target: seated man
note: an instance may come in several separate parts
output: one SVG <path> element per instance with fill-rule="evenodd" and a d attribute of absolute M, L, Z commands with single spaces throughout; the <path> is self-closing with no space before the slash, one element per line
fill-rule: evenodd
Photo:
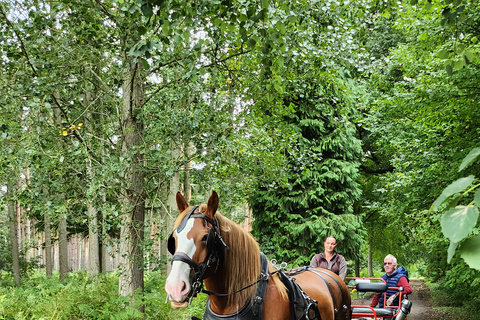
<path fill-rule="evenodd" d="M 397 269 L 397 259 L 393 255 L 389 254 L 384 258 L 384 268 L 386 272 L 382 277 L 386 282 L 388 287 L 403 287 L 404 289 L 403 294 L 408 294 L 412 293 L 412 289 L 408 281 L 408 274 L 407 270 L 402 267 Z M 388 289 L 387 292 L 382 292 L 375 294 L 375 295 L 370 306 L 375 308 L 379 302 L 379 307 L 384 308 L 384 299 L 388 299 L 387 300 L 386 306 L 394 306 L 399 304 L 398 290 Z"/>

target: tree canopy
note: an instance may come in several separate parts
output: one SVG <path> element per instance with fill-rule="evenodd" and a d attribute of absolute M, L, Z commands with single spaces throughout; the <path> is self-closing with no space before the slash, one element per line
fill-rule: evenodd
<path fill-rule="evenodd" d="M 467 298 L 479 293 L 478 212 L 479 129 L 480 10 L 474 1 L 444 0 L 391 2 L 366 0 L 282 1 L 223 0 L 219 1 L 181 1 L 172 0 L 44 1 L 0 1 L 0 87 L 0 178 L 10 192 L 2 192 L 1 202 L 17 201 L 37 223 L 39 230 L 48 227 L 45 218 L 52 218 L 52 228 L 60 230 L 64 219 L 69 233 L 83 232 L 109 239 L 109 248 L 115 249 L 128 228 L 139 258 L 150 248 L 143 235 L 150 218 L 145 218 L 145 209 L 161 222 L 161 237 L 168 233 L 169 191 L 180 175 L 192 189 L 193 202 L 202 202 L 212 188 L 220 194 L 221 211 L 233 217 L 241 215 L 246 202 L 253 213 L 253 233 L 268 256 L 296 265 L 308 263 L 313 253 L 321 252 L 324 238 L 333 234 L 339 241 L 338 251 L 365 267 L 369 249 L 378 264 L 388 252 L 394 254 L 403 264 L 418 265 L 420 274 L 458 289 Z M 20 179 L 28 167 L 31 173 L 31 180 Z"/>

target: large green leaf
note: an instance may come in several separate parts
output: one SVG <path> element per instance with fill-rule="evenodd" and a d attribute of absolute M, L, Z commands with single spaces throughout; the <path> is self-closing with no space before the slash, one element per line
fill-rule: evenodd
<path fill-rule="evenodd" d="M 453 256 L 458 245 L 458 242 L 450 241 L 450 244 L 448 250 L 448 255 L 447 262 L 449 263 L 451 260 Z"/>
<path fill-rule="evenodd" d="M 480 270 L 480 235 L 477 235 L 466 240 L 461 246 L 459 250 L 461 256 L 470 267 L 475 269 Z"/>
<path fill-rule="evenodd" d="M 444 189 L 441 195 L 437 198 L 433 204 L 433 211 L 437 211 L 440 205 L 451 196 L 455 194 L 463 191 L 468 187 L 470 186 L 474 179 L 474 175 L 470 175 L 470 176 L 458 179 Z"/>
<path fill-rule="evenodd" d="M 474 197 L 474 201 L 478 208 L 479 206 L 480 208 L 480 189 L 476 189 L 478 190 L 476 191 Z"/>
<path fill-rule="evenodd" d="M 470 152 L 463 160 L 460 166 L 458 171 L 460 171 L 464 169 L 472 163 L 480 154 L 480 148 L 475 148 L 470 151 Z"/>
<path fill-rule="evenodd" d="M 443 49 L 439 51 L 438 54 L 439 58 L 444 59 L 448 59 L 449 55 L 449 51 L 448 51 L 444 49 Z"/>
<path fill-rule="evenodd" d="M 476 224 L 478 217 L 479 213 L 477 207 L 472 205 L 473 206 L 459 206 L 444 213 L 441 220 L 442 231 L 445 236 L 454 242 L 458 242 L 468 236 Z"/>

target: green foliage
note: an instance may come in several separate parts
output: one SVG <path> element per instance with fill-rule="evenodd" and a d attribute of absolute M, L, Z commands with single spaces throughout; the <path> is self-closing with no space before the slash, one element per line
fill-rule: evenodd
<path fill-rule="evenodd" d="M 437 282 L 429 284 L 430 289 L 431 287 L 430 293 L 434 307 L 439 308 L 446 314 L 447 314 L 449 319 L 456 320 L 469 319 L 474 313 L 475 315 L 480 307 L 480 300 L 478 296 L 473 297 L 469 294 L 473 288 L 471 287 L 469 282 L 458 283 L 452 286 L 448 285 L 444 279 Z M 468 273 L 468 270 L 458 270 L 461 274 L 465 271 Z"/>
<path fill-rule="evenodd" d="M 468 151 L 478 146 L 479 104 L 478 78 L 480 70 L 478 66 L 478 7 L 471 3 L 456 1 L 421 1 L 415 6 L 396 6 L 389 11 L 388 22 L 385 16 L 373 21 L 374 30 L 389 26 L 402 42 L 392 45 L 376 71 L 369 75 L 364 87 L 368 95 L 365 101 L 365 117 L 362 121 L 364 152 L 367 156 L 364 179 L 364 199 L 359 205 L 365 212 L 365 222 L 375 259 L 383 259 L 382 253 L 394 253 L 401 263 L 426 263 L 424 276 L 434 281 L 445 281 L 451 285 L 451 292 L 454 297 L 456 289 L 462 287 L 455 279 L 461 278 L 464 283 L 475 284 L 476 270 L 469 271 L 464 259 L 454 255 L 456 242 L 470 233 L 474 240 L 466 246 L 474 250 L 478 230 L 477 213 L 473 202 L 476 179 L 462 177 L 476 176 L 479 166 L 472 162 L 473 154 L 467 156 Z M 468 300 L 478 296 L 478 287 L 474 285 L 467 289 L 463 286 L 464 299 Z M 456 169 L 465 157 L 464 174 L 460 175 Z M 449 248 L 449 240 L 443 236 L 442 227 L 453 241 L 454 245 Z M 451 211 L 445 215 L 429 210 L 433 202 L 435 210 Z M 455 223 L 456 229 L 451 227 L 456 215 L 461 220 L 461 224 Z M 474 259 L 475 254 L 469 250 L 468 259 Z M 444 189 L 453 181 L 457 182 L 449 188 Z"/>
<path fill-rule="evenodd" d="M 445 188 L 441 194 L 435 201 L 431 208 L 435 211 L 439 211 L 440 207 L 446 211 L 442 216 L 441 222 L 443 235 L 450 240 L 450 245 L 448 251 L 448 262 L 450 262 L 460 242 L 468 237 L 459 249 L 460 255 L 470 267 L 480 270 L 480 235 L 478 235 L 480 228 L 476 228 L 478 220 L 480 203 L 480 184 L 471 185 L 476 178 L 472 175 L 467 177 L 458 179 Z M 474 148 L 470 152 L 464 159 L 459 167 L 459 171 L 463 170 L 476 159 L 480 153 L 478 148 Z M 470 203 L 467 205 L 458 205 L 464 199 Z M 473 194 L 473 201 L 470 200 Z"/>
<path fill-rule="evenodd" d="M 298 135 L 295 146 L 288 155 L 288 185 L 280 186 L 274 179 L 260 179 L 256 182 L 257 188 L 249 200 L 254 216 L 254 233 L 263 245 L 268 236 L 268 246 L 273 246 L 273 250 L 269 252 L 263 247 L 267 254 L 273 254 L 277 260 L 300 265 L 308 264 L 312 255 L 322 250 L 325 237 L 332 234 L 338 238 L 338 249 L 349 258 L 355 258 L 362 240 L 361 223 L 352 213 L 353 200 L 359 197 L 358 186 L 356 182 L 359 150 L 359 144 L 354 135 L 354 131 L 350 120 L 352 110 L 336 85 L 326 75 L 316 74 L 317 82 L 292 81 L 284 100 L 284 104 L 294 106 L 295 113 L 284 118 Z"/>
<path fill-rule="evenodd" d="M 164 277 L 160 277 L 158 273 L 147 273 L 145 280 L 145 295 L 139 295 L 145 303 L 146 313 L 143 317 L 136 308 L 130 306 L 127 297 L 118 297 L 118 274 L 113 273 L 100 275 L 93 278 L 84 272 L 69 273 L 68 279 L 60 284 L 58 277 L 46 278 L 37 274 L 23 281 L 22 287 L 16 287 L 9 282 L 3 274 L 0 290 L 0 317 L 7 319 L 20 318 L 26 318 L 39 319 L 43 318 L 64 319 L 136 319 L 140 317 L 146 319 L 188 319 L 192 316 L 202 317 L 205 300 L 205 295 L 199 296 L 188 309 L 178 310 L 173 310 L 169 304 L 165 304 Z"/>

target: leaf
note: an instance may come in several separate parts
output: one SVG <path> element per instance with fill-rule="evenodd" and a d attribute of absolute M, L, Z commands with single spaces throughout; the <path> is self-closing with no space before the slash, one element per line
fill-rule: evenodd
<path fill-rule="evenodd" d="M 475 226 L 478 218 L 479 212 L 476 206 L 470 205 L 472 206 L 458 206 L 455 208 L 448 211 L 442 215 L 441 222 L 443 235 L 452 241 L 458 242 L 468 236 Z"/>
<path fill-rule="evenodd" d="M 425 32 L 423 32 L 419 37 L 418 39 L 421 41 L 427 40 L 428 38 L 428 34 Z"/>
<path fill-rule="evenodd" d="M 137 28 L 137 30 L 139 34 L 140 35 L 144 35 L 147 31 L 147 29 L 145 27 L 141 26 Z"/>
<path fill-rule="evenodd" d="M 439 206 L 446 200 L 451 196 L 455 194 L 463 191 L 468 187 L 470 186 L 474 179 L 474 175 L 470 175 L 470 176 L 458 179 L 445 188 L 442 193 L 435 201 L 432 208 L 435 211 L 437 211 Z"/>
<path fill-rule="evenodd" d="M 456 60 L 454 64 L 454 68 L 455 70 L 459 70 L 463 68 L 465 65 L 465 60 L 463 59 L 458 59 L 460 60 Z"/>
<path fill-rule="evenodd" d="M 456 207 L 461 199 L 463 198 L 463 194 L 460 193 L 456 193 L 458 194 L 453 195 L 446 206 L 443 210 L 446 211 Z"/>
<path fill-rule="evenodd" d="M 478 206 L 476 207 L 480 207 L 480 189 L 477 189 L 476 193 L 475 191 L 474 199 L 474 203 Z"/>
<path fill-rule="evenodd" d="M 255 47 L 256 43 L 255 39 L 251 38 L 247 41 L 247 45 L 251 48 Z"/>
<path fill-rule="evenodd" d="M 461 246 L 459 250 L 461 256 L 470 267 L 475 269 L 480 270 L 480 235 L 476 235 L 466 240 Z"/>
<path fill-rule="evenodd" d="M 461 171 L 471 164 L 480 154 L 480 148 L 473 148 L 469 153 L 463 160 L 460 166 L 458 171 Z"/>
<path fill-rule="evenodd" d="M 148 4 L 144 4 L 141 6 L 141 10 L 144 16 L 149 17 L 153 15 L 153 11 L 151 6 Z"/>
<path fill-rule="evenodd" d="M 447 65 L 446 68 L 447 73 L 448 75 L 452 75 L 453 73 L 453 69 L 451 65 Z"/>
<path fill-rule="evenodd" d="M 147 61 L 148 60 L 142 59 L 141 58 L 142 65 L 145 70 L 149 70 L 150 67 Z"/>
<path fill-rule="evenodd" d="M 448 252 L 447 262 L 450 263 L 450 262 L 454 255 L 456 249 L 458 245 L 458 242 L 450 241 L 450 244 L 447 252 Z"/>
<path fill-rule="evenodd" d="M 438 54 L 439 58 L 444 59 L 448 59 L 449 55 L 449 51 L 448 51 L 444 49 L 440 50 Z"/>

